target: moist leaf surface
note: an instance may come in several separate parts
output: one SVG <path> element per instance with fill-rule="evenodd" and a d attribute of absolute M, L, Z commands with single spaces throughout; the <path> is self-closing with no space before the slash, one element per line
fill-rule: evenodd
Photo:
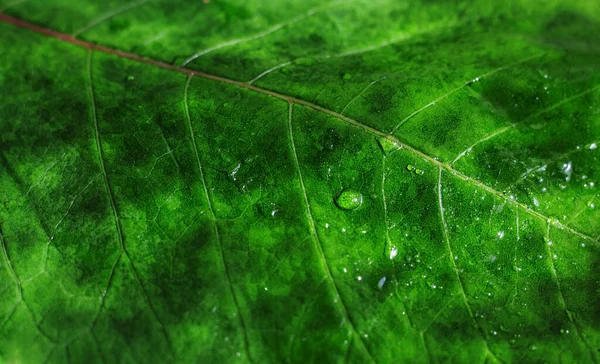
<path fill-rule="evenodd" d="M 600 88 L 600 6 L 596 1 L 490 2 L 441 1 L 401 2 L 388 0 L 352 1 L 134 1 L 0 0 L 0 359 L 7 362 L 299 362 L 444 362 L 597 362 L 600 345 L 600 322 L 598 256 L 600 232 L 599 196 Z"/>

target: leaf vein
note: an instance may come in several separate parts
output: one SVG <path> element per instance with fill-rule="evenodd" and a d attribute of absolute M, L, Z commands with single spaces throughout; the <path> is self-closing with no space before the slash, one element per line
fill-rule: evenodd
<path fill-rule="evenodd" d="M 121 253 L 126 257 L 129 266 L 141 290 L 147 305 L 158 323 L 169 347 L 172 350 L 171 344 L 165 327 L 156 312 L 152 304 L 125 246 L 121 224 L 117 209 L 113 192 L 108 177 L 105 166 L 97 116 L 97 111 L 94 93 L 92 70 L 92 50 L 88 48 L 87 62 L 88 94 L 89 92 L 92 119 L 94 126 L 94 135 L 99 158 L 99 163 L 101 168 L 101 172 L 104 178 L 105 188 L 107 192 L 117 232 L 120 250 L 119 257 Z M 111 278 L 114 268 L 111 274 Z"/>
<path fill-rule="evenodd" d="M 288 103 L 288 136 L 290 141 L 295 168 L 297 172 L 300 185 L 308 217 L 310 230 L 323 270 L 324 269 L 333 292 L 337 303 L 345 321 L 347 321 L 352 331 L 354 337 L 357 337 L 359 346 L 369 360 L 375 362 L 365 345 L 361 337 L 358 333 L 340 294 L 324 254 L 316 228 L 305 186 L 294 141 L 292 119 L 293 115 L 293 102 Z"/>
<path fill-rule="evenodd" d="M 184 90 L 184 107 L 185 115 L 189 130 L 193 148 L 195 155 L 198 169 L 200 176 L 212 223 L 221 262 L 225 275 L 228 287 L 234 303 L 242 330 L 245 350 L 248 357 L 251 360 L 246 326 L 239 307 L 239 304 L 232 285 L 228 268 L 225 259 L 217 221 L 209 194 L 205 177 L 197 146 L 195 133 L 191 119 L 189 110 L 188 95 L 189 86 L 193 75 L 189 74 L 187 78 Z"/>

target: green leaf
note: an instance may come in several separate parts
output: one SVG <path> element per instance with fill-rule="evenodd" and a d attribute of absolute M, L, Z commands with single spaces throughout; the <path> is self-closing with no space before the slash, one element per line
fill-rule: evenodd
<path fill-rule="evenodd" d="M 599 199 L 600 85 L 600 3 L 594 0 L 489 2 L 364 0 L 360 1 L 136 1 L 0 0 L 0 351 L 2 362 L 468 362 L 597 362 L 600 346 Z"/>

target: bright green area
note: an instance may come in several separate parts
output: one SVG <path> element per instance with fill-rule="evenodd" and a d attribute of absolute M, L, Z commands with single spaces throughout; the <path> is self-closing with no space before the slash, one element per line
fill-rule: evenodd
<path fill-rule="evenodd" d="M 314 104 L 316 108 L 295 104 L 252 90 L 84 49 L 1 22 L 0 27 L 0 362 L 261 362 L 597 362 L 600 356 L 600 192 L 600 45 L 600 3 L 593 0 L 559 1 L 436 1 L 406 2 L 391 0 L 335 1 L 142 1 L 0 0 L 0 11 L 83 40 L 254 85 Z"/>

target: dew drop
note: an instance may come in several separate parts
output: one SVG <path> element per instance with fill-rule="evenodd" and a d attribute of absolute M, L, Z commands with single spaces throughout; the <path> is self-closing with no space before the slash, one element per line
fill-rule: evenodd
<path fill-rule="evenodd" d="M 571 177 L 573 171 L 572 162 L 567 162 L 562 165 L 562 171 L 565 175 L 566 176 L 565 179 L 567 182 L 570 181 Z"/>
<path fill-rule="evenodd" d="M 335 200 L 335 204 L 342 210 L 353 210 L 357 208 L 362 205 L 363 199 L 362 194 L 354 190 L 348 189 L 343 191 L 339 194 Z"/>
<path fill-rule="evenodd" d="M 127 81 L 134 81 L 135 79 L 136 78 L 132 75 L 128 75 L 127 77 Z"/>
<path fill-rule="evenodd" d="M 406 167 L 407 170 L 413 172 L 411 171 L 415 170 L 415 168 L 412 164 L 408 164 Z"/>
<path fill-rule="evenodd" d="M 389 254 L 390 259 L 394 259 L 397 256 L 398 252 L 398 248 L 395 246 L 393 246 L 390 251 L 390 256 Z"/>
<path fill-rule="evenodd" d="M 342 76 L 344 80 L 350 80 L 352 78 L 351 74 L 347 73 L 344 73 L 346 74 L 342 74 L 344 75 Z"/>
<path fill-rule="evenodd" d="M 593 143 L 589 145 L 589 150 L 593 150 L 597 148 L 597 144 L 595 143 Z"/>
<path fill-rule="evenodd" d="M 416 168 L 418 169 L 415 169 L 415 173 L 418 175 L 423 175 L 425 173 L 424 170 L 420 169 Z"/>
<path fill-rule="evenodd" d="M 232 176 L 233 181 L 235 181 L 237 180 L 236 175 L 238 173 L 241 166 L 241 163 L 240 163 L 235 167 L 234 168 L 230 174 L 231 178 Z"/>
<path fill-rule="evenodd" d="M 397 141 L 386 138 L 380 138 L 377 140 L 381 149 L 385 155 L 389 155 L 398 150 L 402 148 L 402 145 L 397 142 Z"/>
<path fill-rule="evenodd" d="M 387 276 L 383 276 L 379 281 L 378 284 L 378 288 L 381 289 L 382 289 L 385 283 L 387 278 L 385 277 Z"/>

